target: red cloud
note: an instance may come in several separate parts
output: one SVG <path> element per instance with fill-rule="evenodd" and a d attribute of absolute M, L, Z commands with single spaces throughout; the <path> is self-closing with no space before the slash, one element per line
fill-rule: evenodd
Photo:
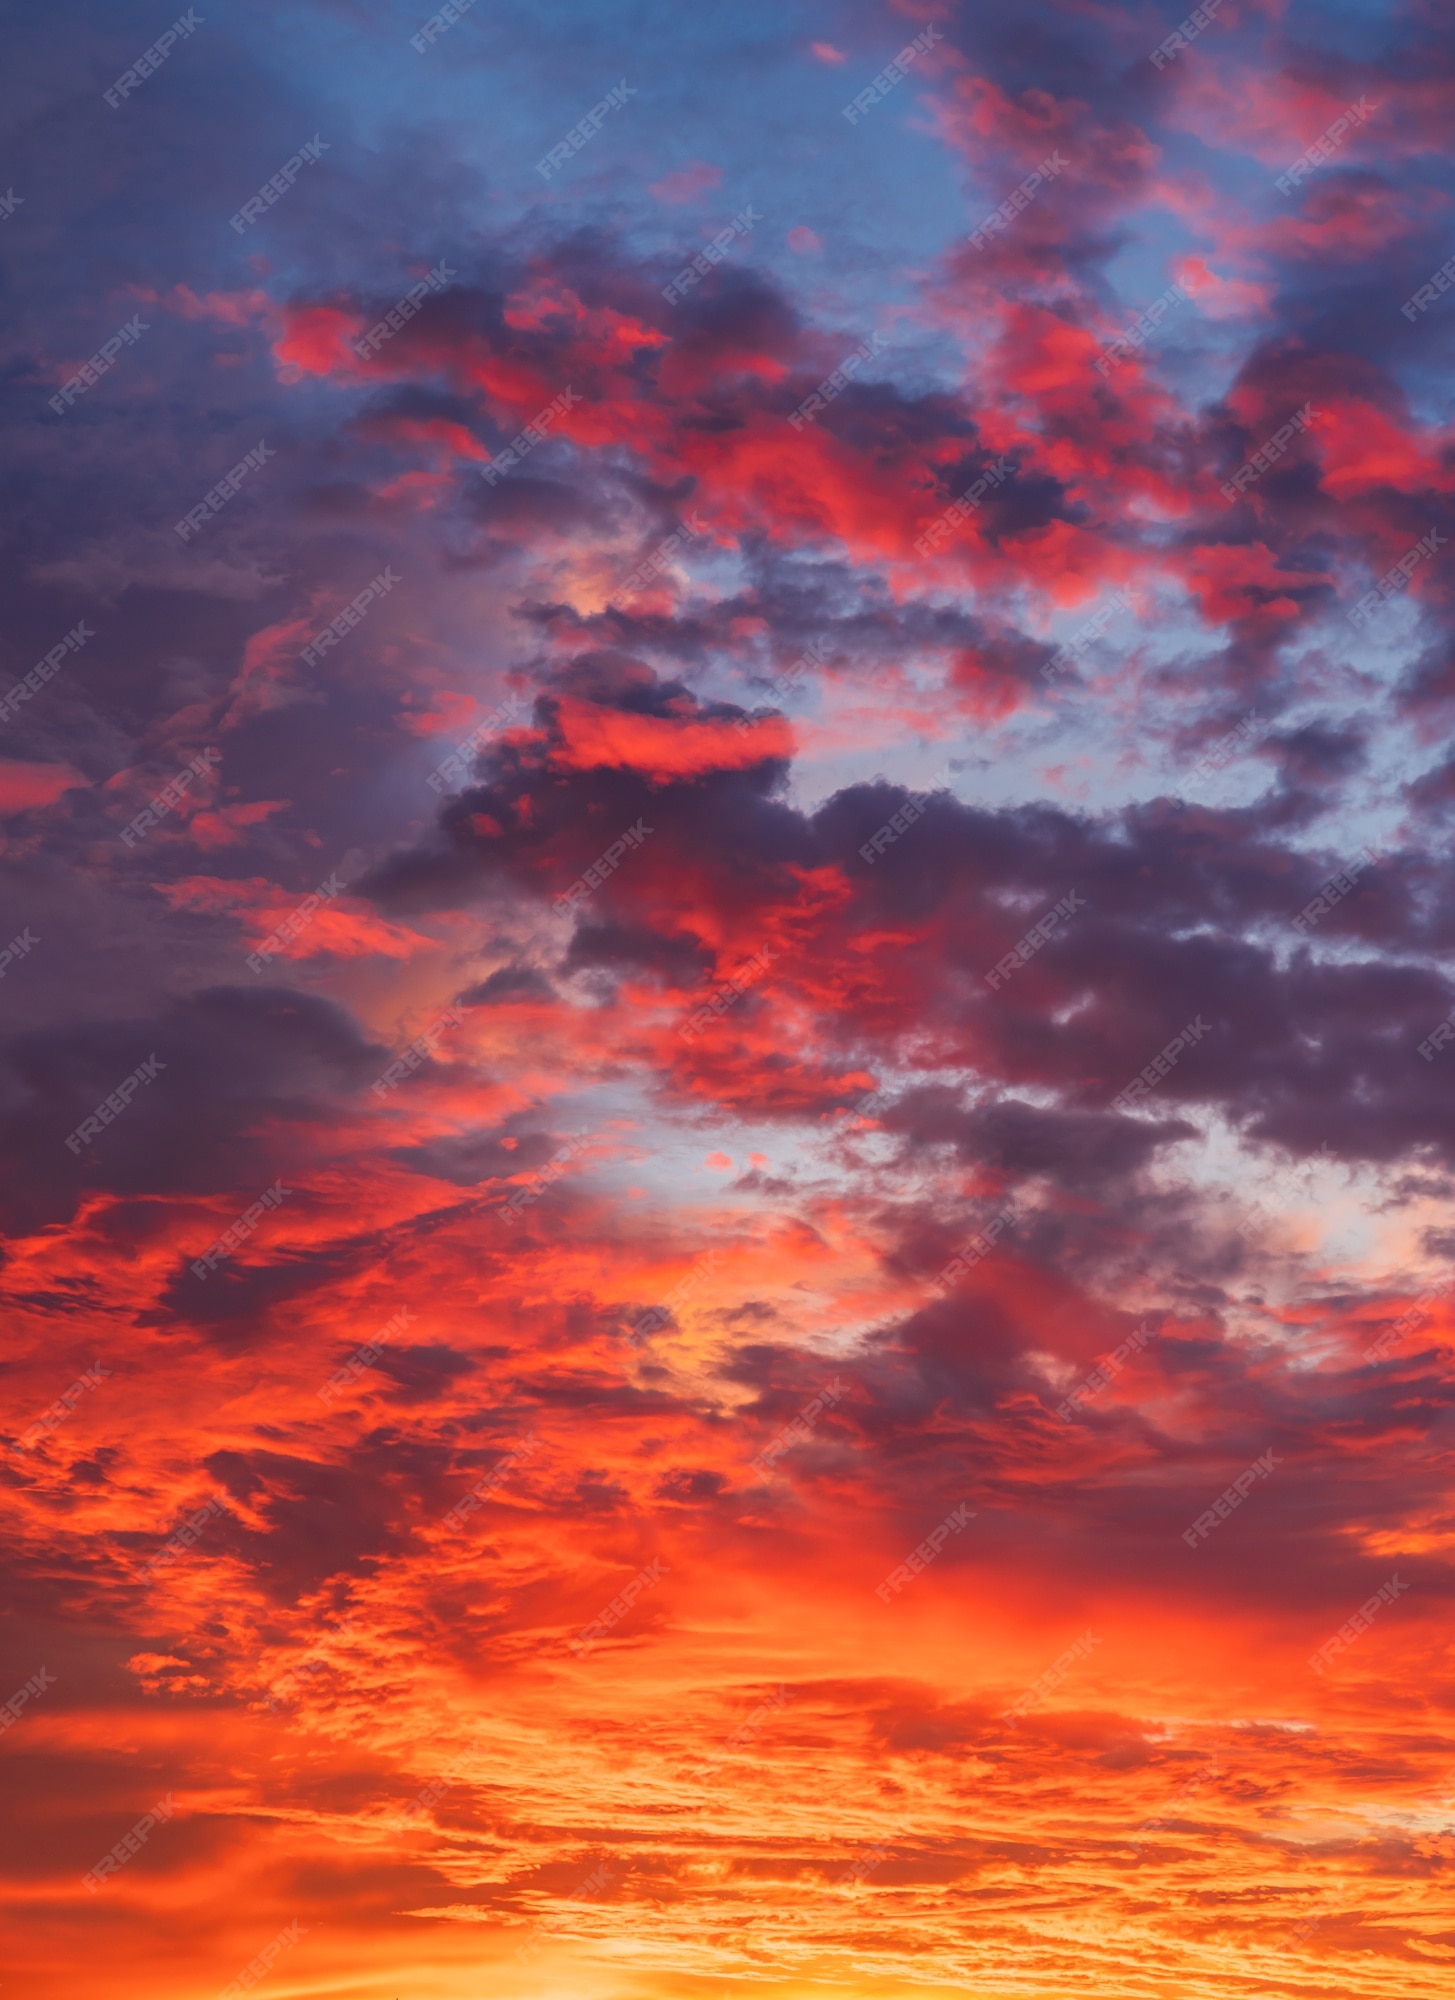
<path fill-rule="evenodd" d="M 51 804 L 66 791 L 88 783 L 84 776 L 67 764 L 27 763 L 9 759 L 0 759 L 0 815 L 11 815 Z"/>
<path fill-rule="evenodd" d="M 785 720 L 776 716 L 746 723 L 688 720 L 633 714 L 568 697 L 561 700 L 558 711 L 559 743 L 552 743 L 551 761 L 562 768 L 585 770 L 598 767 L 630 768 L 642 772 L 658 785 L 705 772 L 749 768 L 766 758 L 792 755 L 793 733 Z"/>

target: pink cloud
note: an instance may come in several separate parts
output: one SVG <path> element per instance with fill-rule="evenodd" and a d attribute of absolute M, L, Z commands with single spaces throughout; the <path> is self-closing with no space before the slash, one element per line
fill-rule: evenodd
<path fill-rule="evenodd" d="M 86 785 L 85 777 L 67 764 L 40 764 L 7 759 L 0 761 L 0 815 L 7 815 L 50 804 L 69 788 Z"/>
<path fill-rule="evenodd" d="M 661 202 L 673 205 L 687 204 L 702 193 L 721 184 L 723 176 L 721 167 L 699 161 L 667 174 L 661 181 L 649 185 L 649 192 Z"/>
<path fill-rule="evenodd" d="M 186 830 L 189 837 L 200 848 L 205 849 L 242 844 L 247 827 L 260 823 L 273 814 L 286 809 L 287 801 L 265 800 L 246 804 L 239 804 L 198 811 L 188 823 Z"/>
<path fill-rule="evenodd" d="M 294 937 L 271 941 L 272 954 L 277 958 L 299 959 L 322 955 L 347 958 L 375 955 L 402 960 L 433 947 L 431 938 L 376 916 L 360 899 L 342 896 L 311 912 L 305 929 Z M 236 913 L 244 924 L 250 944 L 269 943 L 269 934 L 295 912 L 304 898 L 259 877 L 242 879 L 196 876 L 155 886 L 171 907 L 206 914 Z"/>
<path fill-rule="evenodd" d="M 1175 262 L 1173 267 L 1176 280 L 1192 295 L 1203 312 L 1218 319 L 1264 314 L 1269 308 L 1273 289 L 1271 285 L 1224 278 L 1212 271 L 1201 256 L 1188 256 Z"/>

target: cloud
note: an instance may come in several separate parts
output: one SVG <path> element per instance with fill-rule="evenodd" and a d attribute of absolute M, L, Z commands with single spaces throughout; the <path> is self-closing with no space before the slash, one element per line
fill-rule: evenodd
<path fill-rule="evenodd" d="M 722 167 L 698 160 L 666 175 L 662 180 L 649 184 L 648 191 L 660 202 L 671 205 L 681 205 L 692 201 L 702 194 L 721 185 L 723 178 Z"/>
<path fill-rule="evenodd" d="M 69 789 L 87 783 L 81 773 L 66 765 L 41 765 L 5 759 L 0 761 L 0 814 L 8 817 L 47 806 Z"/>

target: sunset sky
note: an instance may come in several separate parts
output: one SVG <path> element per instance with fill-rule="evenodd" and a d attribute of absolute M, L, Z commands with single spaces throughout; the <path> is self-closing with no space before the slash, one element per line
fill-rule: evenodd
<path fill-rule="evenodd" d="M 1455 747 L 1455 8 L 1450 0 L 1146 0 L 453 1 L 83 0 L 11 15 L 0 78 L 5 604 L 0 630 L 0 1563 L 0 2000 L 1073 2000 L 1441 2000 L 1455 1981 Z"/>

